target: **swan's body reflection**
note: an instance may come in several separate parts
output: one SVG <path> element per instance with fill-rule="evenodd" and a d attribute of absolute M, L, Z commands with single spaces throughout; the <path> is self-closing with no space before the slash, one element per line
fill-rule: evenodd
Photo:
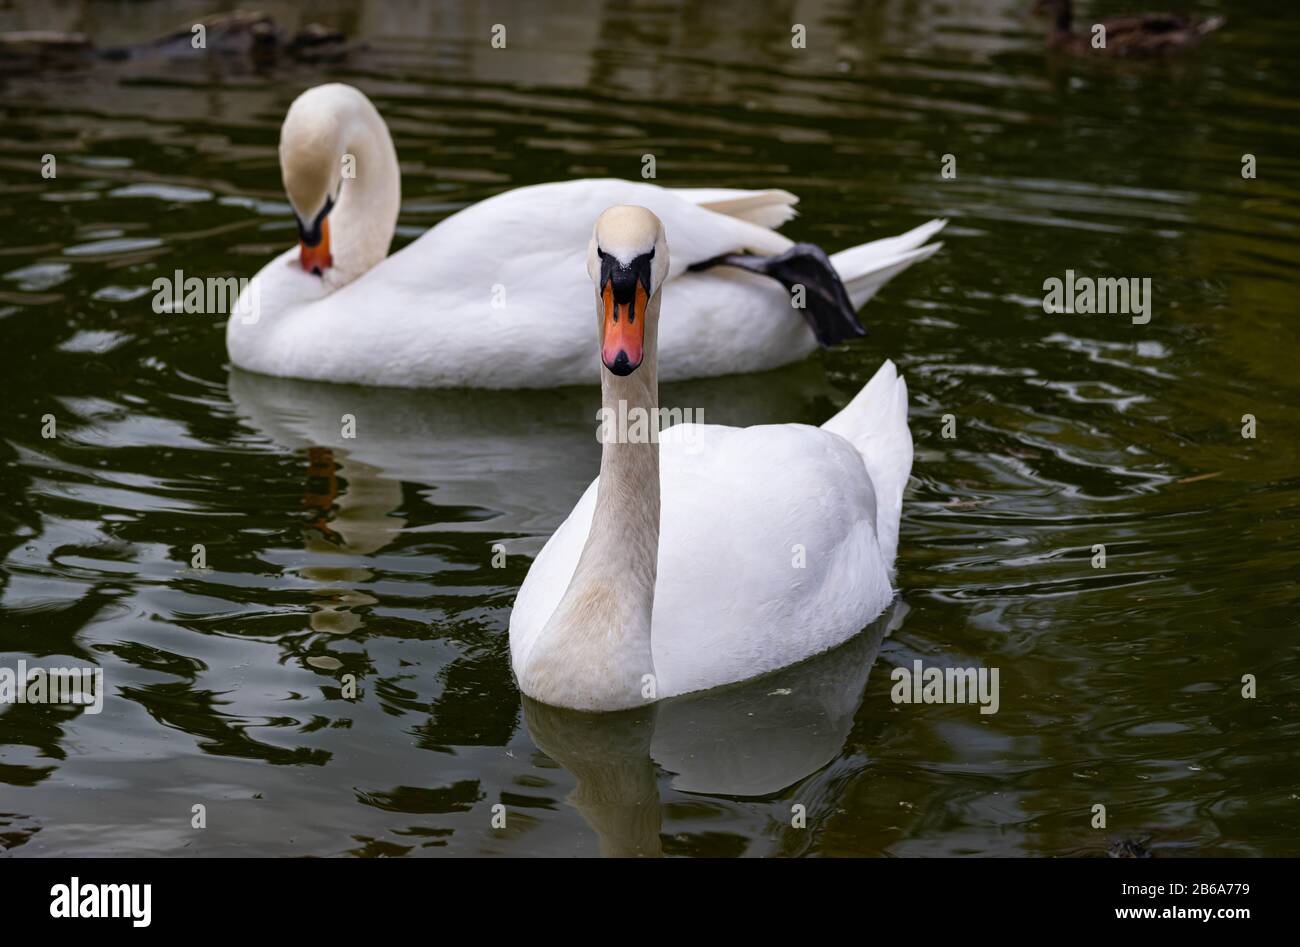
<path fill-rule="evenodd" d="M 504 541 L 508 552 L 535 554 L 598 472 L 596 400 L 588 388 L 523 391 L 382 389 L 306 382 L 230 370 L 228 389 L 237 411 L 260 433 L 290 450 L 330 448 L 345 465 L 349 491 L 376 488 L 380 479 L 393 483 L 393 510 L 400 504 L 400 481 L 427 486 L 424 497 L 441 508 L 471 509 L 491 515 L 449 518 L 435 526 L 438 530 L 484 532 Z M 833 392 L 816 364 L 804 363 L 779 371 L 663 385 L 662 404 L 668 408 L 689 408 L 702 421 L 739 425 L 820 418 L 819 399 L 833 400 Z M 343 415 L 355 417 L 355 437 L 343 437 Z"/>
<path fill-rule="evenodd" d="M 767 796 L 787 788 L 822 768 L 840 753 L 849 734 L 883 638 L 901 625 L 909 607 L 898 600 L 866 630 L 840 647 L 799 664 L 750 681 L 671 699 L 622 713 L 591 714 L 551 707 L 524 697 L 525 720 L 535 744 L 573 776 L 577 784 L 568 799 L 597 834 L 602 854 L 611 856 L 660 855 L 660 804 L 655 767 L 670 772 L 673 789 L 685 792 L 740 797 Z"/>

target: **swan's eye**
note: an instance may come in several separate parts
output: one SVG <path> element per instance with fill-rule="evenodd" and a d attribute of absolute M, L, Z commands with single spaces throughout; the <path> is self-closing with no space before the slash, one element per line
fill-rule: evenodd
<path fill-rule="evenodd" d="M 607 259 L 607 255 L 601 248 L 597 247 L 598 258 L 603 261 Z"/>

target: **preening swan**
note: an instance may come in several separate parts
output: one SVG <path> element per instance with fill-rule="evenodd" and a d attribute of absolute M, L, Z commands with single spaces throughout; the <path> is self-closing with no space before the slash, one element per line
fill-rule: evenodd
<path fill-rule="evenodd" d="M 864 389 L 821 429 L 794 423 L 740 428 L 680 423 L 653 439 L 604 435 L 599 476 L 537 556 L 518 594 L 510 622 L 511 662 L 522 692 L 543 703 L 582 710 L 611 711 L 750 678 L 827 650 L 859 632 L 889 604 L 903 493 L 913 460 L 905 384 L 887 360 Z M 604 416 L 658 417 L 660 311 L 673 269 L 661 220 L 642 207 L 616 205 L 600 215 L 588 246 L 588 273 L 594 283 Z"/>
<path fill-rule="evenodd" d="M 773 229 L 793 217 L 796 197 L 782 190 L 670 189 L 646 183 L 591 179 L 519 188 L 459 211 L 392 256 L 387 256 L 400 205 L 400 173 L 389 130 L 367 97 L 348 85 L 328 84 L 307 90 L 291 105 L 281 130 L 280 157 L 284 185 L 298 222 L 300 245 L 276 257 L 253 278 L 227 324 L 227 349 L 235 366 L 264 374 L 333 382 L 408 387 L 531 388 L 591 382 L 597 366 L 583 320 L 572 318 L 587 292 L 581 273 L 591 220 L 612 204 L 635 203 L 653 210 L 674 234 L 674 264 L 663 276 L 667 315 L 659 333 L 667 380 L 763 370 L 803 358 L 816 348 L 864 333 L 855 313 L 888 279 L 939 248 L 923 243 L 944 225 L 934 220 L 910 231 L 827 256 L 813 245 L 793 243 Z"/>

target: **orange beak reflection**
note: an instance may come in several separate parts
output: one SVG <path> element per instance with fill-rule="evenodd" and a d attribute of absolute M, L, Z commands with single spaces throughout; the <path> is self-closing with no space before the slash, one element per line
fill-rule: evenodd
<path fill-rule="evenodd" d="M 327 216 L 320 220 L 320 240 L 313 246 L 309 246 L 305 239 L 300 239 L 300 263 L 304 271 L 310 273 L 323 274 L 325 270 L 332 266 L 332 257 L 330 251 L 329 220 Z"/>
<path fill-rule="evenodd" d="M 642 362 L 644 351 L 645 310 L 648 298 L 645 289 L 639 280 L 635 282 L 633 298 L 629 301 L 619 302 L 615 297 L 613 279 L 605 283 L 602 295 L 604 306 L 604 321 L 602 351 L 602 362 L 614 375 L 625 376 L 631 374 Z"/>

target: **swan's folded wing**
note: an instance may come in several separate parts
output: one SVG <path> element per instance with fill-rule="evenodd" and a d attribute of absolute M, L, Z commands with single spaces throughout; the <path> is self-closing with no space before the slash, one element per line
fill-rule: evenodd
<path fill-rule="evenodd" d="M 679 275 L 689 264 L 730 252 L 781 253 L 791 241 L 764 226 L 701 206 L 668 189 L 650 184 L 612 179 L 586 179 L 577 181 L 543 184 L 510 190 L 467 208 L 448 218 L 383 265 L 396 271 L 395 279 L 408 275 L 428 285 L 465 285 L 477 292 L 496 283 L 520 285 L 547 279 L 590 281 L 586 271 L 587 248 L 596 218 L 608 207 L 624 203 L 645 206 L 661 219 L 672 248 L 671 276 Z"/>
<path fill-rule="evenodd" d="M 662 504 L 659 567 L 653 618 L 654 658 L 662 695 L 680 694 L 748 678 L 798 661 L 845 641 L 883 608 L 893 593 L 874 533 L 875 497 L 860 457 L 844 439 L 806 425 L 789 424 L 734 428 L 707 425 L 678 425 L 661 437 Z"/>

